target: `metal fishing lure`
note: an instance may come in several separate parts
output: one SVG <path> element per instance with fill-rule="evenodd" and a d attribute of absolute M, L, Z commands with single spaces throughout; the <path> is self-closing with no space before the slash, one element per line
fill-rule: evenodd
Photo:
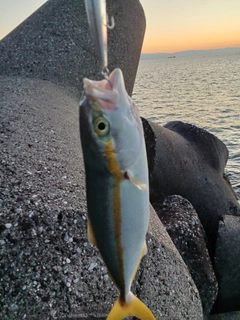
<path fill-rule="evenodd" d="M 105 77 L 109 74 L 108 67 L 107 42 L 107 29 L 111 29 L 114 28 L 114 20 L 115 19 L 111 18 L 111 25 L 108 24 L 108 17 L 106 11 L 106 0 L 85 0 L 85 6 L 87 14 L 87 17 L 96 53 L 102 73 Z"/>

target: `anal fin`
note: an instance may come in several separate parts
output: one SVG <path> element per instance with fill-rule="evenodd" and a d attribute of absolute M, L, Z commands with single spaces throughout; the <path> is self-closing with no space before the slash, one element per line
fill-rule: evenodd
<path fill-rule="evenodd" d="M 142 254 L 141 258 L 146 255 L 148 250 L 147 248 L 146 239 L 144 242 L 144 245 L 142 250 Z"/>
<path fill-rule="evenodd" d="M 88 239 L 89 241 L 92 245 L 97 246 L 96 240 L 94 235 L 93 230 L 90 219 L 88 218 L 87 230 L 88 234 Z"/>

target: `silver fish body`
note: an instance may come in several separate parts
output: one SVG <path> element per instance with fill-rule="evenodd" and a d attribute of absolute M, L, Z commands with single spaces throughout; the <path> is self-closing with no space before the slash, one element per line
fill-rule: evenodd
<path fill-rule="evenodd" d="M 101 69 L 107 68 L 108 63 L 107 50 L 107 23 L 106 4 L 106 0 L 85 0 L 85 6 L 89 25 L 96 53 Z"/>
<path fill-rule="evenodd" d="M 84 78 L 84 86 L 85 96 L 81 102 L 80 109 L 80 131 L 85 168 L 88 212 L 89 223 L 88 228 L 89 238 L 98 248 L 106 265 L 110 275 L 120 292 L 120 297 L 111 312 L 108 319 L 122 319 L 128 315 L 133 314 L 139 317 L 144 314 L 149 317 L 140 319 L 155 319 L 148 308 L 130 292 L 130 288 L 142 257 L 146 252 L 146 246 L 145 239 L 148 227 L 149 211 L 148 168 L 142 124 L 136 107 L 126 92 L 121 69 L 116 69 L 109 75 L 109 82 L 105 80 L 99 81 L 91 81 Z M 132 311 L 133 305 L 136 310 Z"/>

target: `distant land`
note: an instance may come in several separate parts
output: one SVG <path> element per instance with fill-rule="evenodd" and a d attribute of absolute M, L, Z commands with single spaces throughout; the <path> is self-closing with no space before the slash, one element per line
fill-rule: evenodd
<path fill-rule="evenodd" d="M 140 59 L 143 60 L 164 59 L 169 58 L 171 58 L 185 57 L 192 56 L 198 56 L 213 55 L 232 54 L 240 54 L 240 47 L 238 48 L 226 48 L 207 50 L 190 50 L 177 52 L 171 53 L 158 53 L 148 54 L 142 53 Z"/>

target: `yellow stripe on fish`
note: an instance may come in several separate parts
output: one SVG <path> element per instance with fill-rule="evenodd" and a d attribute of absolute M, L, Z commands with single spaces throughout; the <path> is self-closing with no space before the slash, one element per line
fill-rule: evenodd
<path fill-rule="evenodd" d="M 114 225 L 115 234 L 115 238 L 117 246 L 117 254 L 119 261 L 119 266 L 121 273 L 122 279 L 123 284 L 124 282 L 124 268 L 123 253 L 123 249 L 121 241 L 121 228 L 122 222 L 120 212 L 121 208 L 120 193 L 120 184 L 123 178 L 123 175 L 119 168 L 117 160 L 115 156 L 115 149 L 112 145 L 112 139 L 110 139 L 106 142 L 105 151 L 106 157 L 108 161 L 108 164 L 109 170 L 114 176 L 114 184 L 113 203 Z"/>

